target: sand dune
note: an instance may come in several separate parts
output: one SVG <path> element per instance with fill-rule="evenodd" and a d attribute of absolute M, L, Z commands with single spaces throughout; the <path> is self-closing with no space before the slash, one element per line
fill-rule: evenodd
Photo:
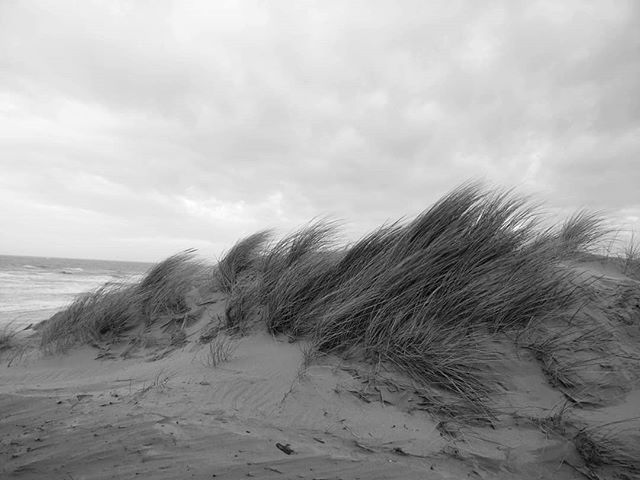
<path fill-rule="evenodd" d="M 261 232 L 236 245 L 212 273 L 186 252 L 170 258 L 153 268 L 138 285 L 115 285 L 81 298 L 28 335 L 4 342 L 0 355 L 0 477 L 23 479 L 221 478 L 328 479 L 640 479 L 640 280 L 620 260 L 583 254 L 577 246 L 591 244 L 598 235 L 596 217 L 577 215 L 556 233 L 523 230 L 528 213 L 513 218 L 521 204 L 479 194 L 474 187 L 464 187 L 406 226 L 383 227 L 346 250 L 326 250 L 331 227 L 317 223 L 256 254 L 269 236 Z"/>
<path fill-rule="evenodd" d="M 356 372 L 366 372 L 365 365 L 324 356 L 304 369 L 302 345 L 259 332 L 240 339 L 231 359 L 215 368 L 206 364 L 207 347 L 192 341 L 155 361 L 147 361 L 157 356 L 154 349 L 140 349 L 129 359 L 119 357 L 127 345 L 111 346 L 112 355 L 96 359 L 101 352 L 94 347 L 84 347 L 55 356 L 24 352 L 7 367 L 9 356 L 5 353 L 0 374 L 0 401 L 2 441 L 0 451 L 3 478 L 63 478 L 86 479 L 129 478 L 303 478 L 314 479 L 399 478 L 582 478 L 587 469 L 571 441 L 534 422 L 552 415 L 566 400 L 564 393 L 548 383 L 538 362 L 530 355 L 503 346 L 504 361 L 495 367 L 503 380 L 504 392 L 494 399 L 503 413 L 489 425 L 467 425 L 434 417 L 418 407 L 410 392 L 399 394 L 381 386 L 373 396 Z M 599 408 L 574 409 L 571 415 L 594 424 L 640 416 L 640 399 L 636 372 L 625 386 L 618 384 L 618 398 Z M 222 311 L 221 303 L 205 313 L 209 319 Z M 637 305 L 631 324 L 620 327 L 638 329 Z M 287 456 L 276 444 L 289 445 L 293 453 Z M 619 291 L 609 291 L 609 301 L 618 302 Z M 202 328 L 202 320 L 190 327 L 193 333 Z M 629 309 L 622 305 L 616 315 Z M 634 284 L 627 278 L 625 288 Z"/>

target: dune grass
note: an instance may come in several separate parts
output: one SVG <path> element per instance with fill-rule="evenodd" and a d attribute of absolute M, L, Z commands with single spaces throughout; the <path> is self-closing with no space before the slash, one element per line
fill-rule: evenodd
<path fill-rule="evenodd" d="M 558 228 L 542 228 L 542 216 L 529 200 L 507 191 L 489 190 L 471 182 L 455 189 L 411 221 L 388 223 L 348 246 L 337 244 L 337 223 L 319 219 L 273 243 L 269 231 L 262 231 L 237 242 L 220 260 L 213 274 L 219 288 L 227 294 L 225 329 L 245 331 L 254 322 L 262 322 L 270 332 L 309 340 L 319 352 L 344 354 L 354 351 L 376 365 L 383 361 L 411 377 L 416 384 L 446 390 L 477 406 L 494 388 L 490 365 L 496 358 L 490 339 L 498 332 L 518 330 L 575 309 L 583 294 L 579 277 L 567 263 L 596 246 L 605 233 L 599 216 L 579 211 Z M 204 276 L 203 266 L 189 250 L 170 257 L 152 268 L 139 284 L 132 286 L 109 286 L 80 298 L 45 326 L 43 345 L 61 341 L 74 343 L 117 335 L 133 325 L 148 325 L 161 316 L 185 313 L 187 292 Z"/>
<path fill-rule="evenodd" d="M 15 346 L 15 338 L 17 334 L 17 330 L 15 329 L 14 324 L 11 322 L 0 328 L 0 353 L 6 350 L 9 350 Z"/>
<path fill-rule="evenodd" d="M 560 255 L 563 259 L 574 257 L 577 255 L 596 252 L 601 246 L 601 242 L 611 231 L 605 227 L 603 219 L 598 213 L 581 210 L 568 218 L 563 224 L 557 235 Z"/>
<path fill-rule="evenodd" d="M 580 211 L 556 227 L 544 227 L 544 218 L 530 201 L 509 191 L 487 190 L 477 184 L 465 184 L 449 193 L 413 220 L 387 223 L 347 246 L 339 245 L 337 223 L 326 220 L 315 221 L 274 242 L 269 231 L 262 231 L 238 241 L 220 260 L 212 273 L 217 287 L 227 295 L 224 320 L 200 335 L 200 342 L 208 343 L 205 363 L 213 368 L 230 359 L 237 344 L 231 336 L 257 326 L 305 343 L 303 370 L 315 355 L 336 354 L 370 362 L 372 370 L 390 372 L 421 398 L 426 410 L 462 421 L 491 418 L 490 396 L 499 389 L 492 364 L 500 359 L 495 344 L 496 335 L 517 333 L 517 345 L 532 351 L 552 384 L 566 391 L 585 388 L 584 367 L 600 361 L 601 348 L 613 339 L 603 326 L 576 322 L 574 316 L 594 293 L 572 264 L 586 254 L 597 251 L 608 232 L 598 214 Z M 79 297 L 42 327 L 42 348 L 63 349 L 78 343 L 116 338 L 131 328 L 149 326 L 160 318 L 185 313 L 189 307 L 187 297 L 191 289 L 207 279 L 206 269 L 191 249 L 171 257 L 153 267 L 138 284 L 111 284 Z M 611 424 L 581 429 L 572 439 L 588 466 L 611 466 L 636 475 L 640 470 L 633 444 Z M 566 403 L 560 411 L 539 422 L 542 429 L 565 434 Z M 625 269 L 631 269 L 638 261 L 637 246 L 627 250 Z M 0 332 L 0 351 L 4 344 Z"/>
<path fill-rule="evenodd" d="M 385 362 L 396 367 L 417 382 L 453 392 L 475 405 L 491 391 L 493 384 L 488 373 L 495 356 L 487 341 L 495 332 L 524 328 L 529 322 L 563 314 L 580 300 L 579 277 L 563 262 L 594 247 L 603 234 L 599 217 L 581 211 L 556 230 L 539 228 L 540 216 L 528 200 L 507 192 L 485 190 L 477 184 L 465 184 L 444 197 L 433 206 L 408 223 L 397 222 L 383 226 L 346 248 L 335 248 L 335 224 L 326 221 L 312 223 L 271 246 L 255 273 L 255 283 L 236 293 L 235 304 L 241 303 L 243 295 L 249 295 L 255 308 L 247 309 L 248 317 L 236 314 L 233 321 L 237 324 L 251 319 L 251 312 L 261 311 L 261 318 L 271 332 L 286 334 L 293 338 L 310 338 L 320 351 L 337 353 L 358 350 L 372 362 Z"/>
<path fill-rule="evenodd" d="M 588 466 L 592 468 L 605 466 L 613 467 L 624 473 L 618 478 L 640 478 L 640 425 L 639 418 L 582 428 L 575 436 L 573 440 L 577 450 Z"/>
<path fill-rule="evenodd" d="M 230 294 L 241 278 L 243 273 L 255 271 L 257 267 L 257 263 L 261 258 L 261 254 L 265 247 L 271 236 L 271 232 L 267 231 L 261 231 L 244 238 L 239 241 L 220 259 L 214 272 L 214 276 L 220 289 L 225 293 Z"/>
<path fill-rule="evenodd" d="M 195 286 L 202 283 L 207 275 L 205 265 L 196 258 L 195 250 L 191 249 L 178 253 L 153 266 L 136 287 L 136 295 L 139 300 L 143 317 L 146 324 L 151 324 L 156 317 L 163 315 L 172 315 L 184 313 L 188 310 L 186 299 L 187 293 Z"/>
<path fill-rule="evenodd" d="M 141 301 L 134 286 L 123 284 L 107 284 L 91 292 L 79 296 L 64 310 L 59 312 L 46 322 L 42 329 L 41 346 L 46 349 L 53 351 L 61 351 L 75 344 L 96 341 L 109 337 L 113 338 L 140 323 L 140 315 Z"/>
<path fill-rule="evenodd" d="M 51 351 L 62 351 L 73 345 L 95 341 L 113 340 L 126 331 L 139 326 L 148 326 L 161 316 L 178 314 L 186 312 L 188 308 L 186 294 L 207 276 L 204 265 L 196 259 L 194 250 L 188 250 L 170 257 L 151 268 L 139 283 L 109 283 L 91 292 L 79 295 L 65 310 L 59 312 L 46 322 L 42 328 L 41 348 Z"/>
<path fill-rule="evenodd" d="M 306 307 L 310 305 L 322 290 L 330 286 L 328 275 L 337 255 L 330 250 L 335 244 L 334 237 L 336 229 L 335 223 L 322 220 L 318 220 L 287 236 L 273 245 L 265 255 L 262 265 L 260 280 L 260 293 L 259 300 L 265 309 L 263 318 L 269 330 L 275 333 L 295 333 L 302 324 Z"/>
<path fill-rule="evenodd" d="M 633 231 L 627 244 L 625 245 L 623 253 L 623 260 L 624 264 L 623 269 L 623 273 L 631 278 L 640 279 L 640 244 L 637 240 L 634 232 Z"/>
<path fill-rule="evenodd" d="M 613 341 L 612 333 L 608 329 L 601 325 L 582 324 L 575 321 L 572 316 L 555 318 L 552 326 L 546 323 L 530 324 L 522 333 L 521 338 L 517 340 L 518 345 L 531 351 L 539 362 L 550 384 L 562 390 L 568 395 L 568 390 L 583 391 L 587 389 L 591 391 L 606 387 L 606 385 L 585 380 L 583 375 L 594 367 L 604 362 L 609 354 L 609 342 Z"/>
<path fill-rule="evenodd" d="M 216 337 L 211 340 L 208 346 L 205 356 L 205 364 L 210 367 L 215 368 L 221 364 L 230 360 L 238 346 L 238 342 L 232 337 L 221 331 Z"/>

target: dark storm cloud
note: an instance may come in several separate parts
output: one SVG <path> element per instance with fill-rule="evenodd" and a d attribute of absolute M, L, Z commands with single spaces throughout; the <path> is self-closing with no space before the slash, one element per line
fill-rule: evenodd
<path fill-rule="evenodd" d="M 386 220 L 419 211 L 455 185 L 474 177 L 536 193 L 563 210 L 584 205 L 608 208 L 614 217 L 634 223 L 640 215 L 638 154 L 640 150 L 640 18 L 636 2 L 379 2 L 93 2 L 5 2 L 0 7 L 0 136 L 3 198 L 40 222 L 74 222 L 74 211 L 85 225 L 100 231 L 108 224 L 113 237 L 111 254 L 161 256 L 191 244 L 218 251 L 240 236 L 273 224 L 287 229 L 326 212 L 351 222 L 358 232 Z M 13 240 L 34 234 L 21 222 Z M 2 250 L 16 249 L 10 243 L 0 243 Z M 86 255 L 101 256 L 100 251 L 88 249 Z M 55 207 L 55 216 L 43 213 Z"/>

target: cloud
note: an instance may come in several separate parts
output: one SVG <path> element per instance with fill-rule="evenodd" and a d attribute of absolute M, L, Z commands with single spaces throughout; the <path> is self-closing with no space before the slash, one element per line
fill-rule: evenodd
<path fill-rule="evenodd" d="M 0 137 L 3 201 L 0 214 L 11 213 L 11 239 L 0 240 L 3 252 L 43 254 L 69 230 L 84 240 L 56 250 L 65 255 L 154 259 L 197 244 L 211 253 L 226 248 L 238 237 L 272 225 L 287 230 L 318 215 L 329 214 L 347 220 L 354 235 L 389 219 L 419 212 L 452 187 L 470 178 L 483 178 L 493 184 L 520 187 L 565 210 L 585 206 L 608 209 L 612 218 L 636 218 L 640 127 L 640 14 L 637 2 L 445 2 L 365 2 L 127 2 L 3 2 L 0 7 Z M 19 220 L 27 214 L 36 217 L 42 240 L 38 243 L 31 225 Z"/>

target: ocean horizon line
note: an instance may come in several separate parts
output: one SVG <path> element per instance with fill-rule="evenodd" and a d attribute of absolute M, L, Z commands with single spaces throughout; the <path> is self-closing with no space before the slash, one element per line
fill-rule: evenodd
<path fill-rule="evenodd" d="M 49 255 L 32 255 L 14 254 L 0 253 L 0 257 L 24 258 L 45 259 L 65 260 L 82 261 L 111 262 L 127 263 L 144 264 L 152 264 L 157 263 L 162 260 L 153 261 L 135 260 L 112 259 L 102 258 L 74 257 L 61 256 Z"/>

